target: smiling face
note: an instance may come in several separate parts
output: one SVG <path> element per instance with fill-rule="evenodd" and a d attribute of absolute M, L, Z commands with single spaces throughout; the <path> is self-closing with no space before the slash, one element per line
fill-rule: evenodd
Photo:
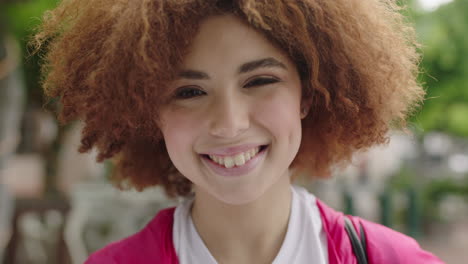
<path fill-rule="evenodd" d="M 184 61 L 178 79 L 173 82 L 171 86 L 173 96 L 161 110 L 161 129 L 170 158 L 178 171 L 194 183 L 196 196 L 207 195 L 228 204 L 244 204 L 255 200 L 265 193 L 280 185 L 284 188 L 289 188 L 289 167 L 299 149 L 301 138 L 301 116 L 300 112 L 301 90 L 301 83 L 296 67 L 286 54 L 270 43 L 263 35 L 251 28 L 232 15 L 208 17 L 201 23 L 200 28 Z"/>

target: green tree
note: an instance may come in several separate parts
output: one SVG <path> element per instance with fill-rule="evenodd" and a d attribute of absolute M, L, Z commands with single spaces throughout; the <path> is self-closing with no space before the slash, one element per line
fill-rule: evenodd
<path fill-rule="evenodd" d="M 447 132 L 454 135 L 468 137 L 468 131 L 468 15 L 468 0 L 457 0 L 442 6 L 433 12 L 425 13 L 419 13 L 414 16 L 416 21 L 416 28 L 423 46 L 422 50 L 423 54 L 421 80 L 427 89 L 427 96 L 423 109 L 416 117 L 416 122 L 422 125 L 425 131 L 435 130 Z"/>
<path fill-rule="evenodd" d="M 29 56 L 27 44 L 36 27 L 40 24 L 43 14 L 46 10 L 51 9 L 57 5 L 58 0 L 35 0 L 33 1 L 13 1 L 7 4 L 4 4 L 5 15 L 7 26 L 7 30 L 19 40 L 21 45 L 23 56 L 23 67 L 27 92 L 26 95 L 28 104 L 32 104 L 40 106 L 42 105 L 42 91 L 39 80 L 40 76 L 40 70 L 38 61 L 39 55 Z"/>

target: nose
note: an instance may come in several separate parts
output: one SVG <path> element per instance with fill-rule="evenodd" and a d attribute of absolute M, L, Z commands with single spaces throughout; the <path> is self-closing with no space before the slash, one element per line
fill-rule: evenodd
<path fill-rule="evenodd" d="M 243 101 L 240 95 L 230 94 L 217 98 L 210 109 L 209 108 L 210 113 L 208 113 L 211 117 L 210 132 L 212 136 L 223 138 L 234 138 L 240 135 L 248 129 L 250 125 L 248 104 L 244 99 Z"/>

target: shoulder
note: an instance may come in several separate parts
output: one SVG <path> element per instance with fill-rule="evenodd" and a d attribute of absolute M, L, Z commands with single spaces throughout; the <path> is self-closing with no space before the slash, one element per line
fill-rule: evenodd
<path fill-rule="evenodd" d="M 175 253 L 172 243 L 172 231 L 174 208 L 168 208 L 160 211 L 142 230 L 135 234 L 119 241 L 114 242 L 95 252 L 89 257 L 85 264 L 124 264 L 128 263 L 137 264 L 147 263 L 150 259 L 153 263 L 173 263 L 167 259 L 174 259 Z M 160 262 L 153 262 L 158 259 Z"/>
<path fill-rule="evenodd" d="M 358 233 L 360 223 L 363 227 L 366 239 L 367 251 L 370 263 L 398 263 L 402 264 L 406 263 L 417 264 L 421 263 L 428 264 L 432 264 L 444 263 L 432 254 L 420 248 L 419 244 L 412 238 L 379 224 L 368 221 L 358 217 L 350 217 Z M 317 204 L 321 213 L 325 231 L 329 240 L 329 252 L 336 255 L 341 259 L 351 257 L 349 253 L 352 249 L 346 232 L 344 229 L 344 217 L 343 213 L 334 210 L 317 199 Z"/>
<path fill-rule="evenodd" d="M 379 224 L 374 223 L 357 217 L 354 222 L 358 221 L 363 225 L 367 243 L 367 249 L 372 263 L 381 263 L 384 261 L 388 261 L 391 263 L 403 263 L 420 264 L 443 263 L 441 260 L 432 254 L 422 249 L 416 240 L 408 236 L 396 231 Z"/>

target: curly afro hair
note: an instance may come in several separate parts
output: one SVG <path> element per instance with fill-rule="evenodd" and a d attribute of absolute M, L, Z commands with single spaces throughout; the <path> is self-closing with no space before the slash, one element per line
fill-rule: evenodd
<path fill-rule="evenodd" d="M 43 51 L 43 85 L 46 95 L 60 100 L 59 120 L 64 124 L 77 119 L 85 122 L 79 152 L 86 152 L 95 147 L 99 150 L 98 162 L 112 158 L 116 165 L 113 180 L 120 188 L 133 187 L 140 191 L 149 186 L 162 185 L 170 197 L 187 195 L 191 190 L 191 183 L 177 171 L 169 158 L 159 126 L 159 107 L 167 97 L 167 85 L 174 79 L 201 21 L 210 15 L 233 14 L 263 34 L 275 45 L 285 51 L 296 64 L 302 81 L 303 96 L 312 102 L 310 113 L 302 122 L 303 136 L 299 152 L 291 165 L 296 175 L 300 173 L 322 177 L 329 176 L 332 167 L 348 163 L 354 152 L 388 141 L 388 132 L 391 127 L 404 128 L 406 118 L 423 101 L 424 91 L 417 82 L 419 56 L 413 28 L 408 24 L 395 0 L 236 0 L 64 0 L 55 9 L 45 13 L 42 24 L 32 42 L 37 51 Z"/>

